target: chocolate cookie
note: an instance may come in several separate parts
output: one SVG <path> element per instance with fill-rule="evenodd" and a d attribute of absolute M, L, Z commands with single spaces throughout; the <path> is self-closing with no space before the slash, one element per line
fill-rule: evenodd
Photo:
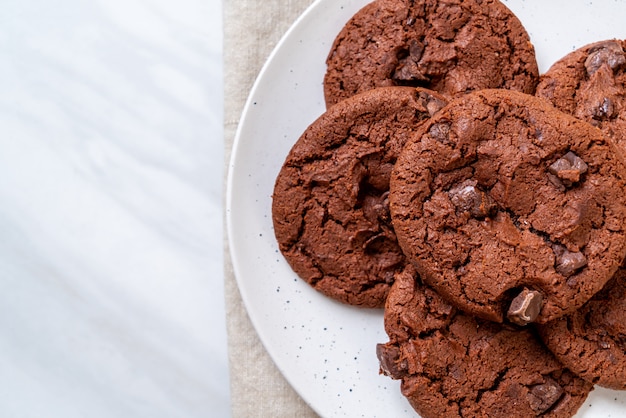
<path fill-rule="evenodd" d="M 397 242 L 388 211 L 388 193 L 390 172 L 402 147 L 412 132 L 445 104 L 445 99 L 434 92 L 408 87 L 388 87 L 369 91 L 351 98 L 328 110 L 309 126 L 290 151 L 275 183 L 272 211 L 275 234 L 281 251 L 295 272 L 316 289 L 328 296 L 349 304 L 367 307 L 383 307 L 394 273 L 404 266 L 405 258 Z"/>
<path fill-rule="evenodd" d="M 601 289 L 618 268 L 626 253 L 625 236 L 626 202 L 620 198 L 624 192 L 626 171 L 612 141 L 591 125 L 555 109 L 545 101 L 522 93 L 504 90 L 485 90 L 469 94 L 450 103 L 422 126 L 400 155 L 392 174 L 390 192 L 390 205 L 393 223 L 400 245 L 426 282 L 464 311 L 501 323 L 506 316 L 509 321 L 522 325 L 532 322 L 544 323 L 575 311 Z"/>
<path fill-rule="evenodd" d="M 431 89 L 450 97 L 485 88 L 506 88 L 533 94 L 539 77 L 534 49 L 522 24 L 508 8 L 496 0 L 376 0 L 363 8 L 350 19 L 335 39 L 327 59 L 327 70 L 324 80 L 324 90 L 327 107 L 359 92 L 377 87 L 399 85 L 419 86 Z"/>
<path fill-rule="evenodd" d="M 593 383 L 609 388 L 622 390 L 626 389 L 626 269 L 623 265 L 606 286 L 579 310 L 572 314 L 538 327 L 541 338 L 559 360 L 579 376 Z"/>
<path fill-rule="evenodd" d="M 557 108 L 597 126 L 618 143 L 622 152 L 626 152 L 626 51 L 626 41 L 620 40 L 608 40 L 587 45 L 572 52 L 554 64 L 541 78 L 536 95 L 549 100 Z"/>
<path fill-rule="evenodd" d="M 592 389 L 592 384 L 578 377 L 562 366 L 538 340 L 530 328 L 518 328 L 473 318 L 458 311 L 432 290 L 424 286 L 409 269 L 397 276 L 388 298 L 385 311 L 385 327 L 390 339 L 388 343 L 376 346 L 381 372 L 395 379 L 401 379 L 401 391 L 422 418 L 437 417 L 496 417 L 569 417 L 574 415 Z"/>

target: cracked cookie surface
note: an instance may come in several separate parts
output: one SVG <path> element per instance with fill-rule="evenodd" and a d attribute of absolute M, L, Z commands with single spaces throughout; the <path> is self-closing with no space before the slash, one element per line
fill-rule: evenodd
<path fill-rule="evenodd" d="M 405 265 L 405 258 L 399 246 L 391 224 L 388 206 L 389 177 L 400 150 L 413 131 L 446 103 L 446 99 L 436 93 L 423 89 L 407 87 L 388 87 L 369 91 L 346 100 L 329 109 L 307 128 L 291 149 L 276 180 L 273 197 L 272 212 L 275 234 L 281 251 L 292 268 L 299 276 L 323 294 L 348 304 L 366 307 L 382 308 L 395 273 Z"/>
<path fill-rule="evenodd" d="M 578 375 L 595 384 L 613 389 L 622 390 L 626 388 L 626 267 L 623 265 L 605 287 L 581 308 L 572 314 L 543 325 L 538 326 L 539 334 L 546 345 L 559 360 Z"/>
<path fill-rule="evenodd" d="M 626 251 L 625 236 L 626 203 L 617 197 L 624 193 L 626 171 L 612 141 L 591 125 L 556 110 L 543 100 L 521 93 L 503 90 L 484 90 L 456 99 L 424 124 L 403 150 L 392 173 L 390 189 L 390 211 L 398 240 L 408 259 L 415 264 L 422 278 L 457 306 L 469 313 L 497 322 L 507 320 L 522 325 L 532 322 L 544 323 L 575 311 L 601 289 L 619 267 Z"/>
<path fill-rule="evenodd" d="M 346 24 L 335 39 L 327 59 L 327 70 L 323 81 L 327 107 L 358 92 L 381 86 L 406 85 L 429 88 L 450 97 L 485 88 L 506 88 L 533 94 L 539 77 L 534 49 L 522 24 L 512 12 L 498 0 L 376 0 L 357 12 Z"/>
<path fill-rule="evenodd" d="M 552 65 L 546 73 L 541 76 L 536 95 L 548 100 L 560 110 L 573 115 L 598 127 L 618 144 L 622 153 L 626 153 L 626 41 L 614 39 L 588 44 L 568 54 Z"/>
<path fill-rule="evenodd" d="M 541 417 L 569 417 L 574 415 L 592 388 L 592 384 L 578 377 L 562 366 L 540 342 L 530 328 L 521 328 L 477 319 L 464 314 L 450 305 L 437 293 L 423 284 L 409 265 L 406 270 L 398 274 L 389 294 L 385 310 L 385 327 L 390 342 L 376 346 L 382 374 L 401 380 L 402 393 L 422 418 L 439 417 L 488 417 L 492 418 Z"/>

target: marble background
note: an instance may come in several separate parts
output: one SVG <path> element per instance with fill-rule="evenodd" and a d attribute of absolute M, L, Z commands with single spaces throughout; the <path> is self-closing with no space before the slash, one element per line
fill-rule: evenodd
<path fill-rule="evenodd" d="M 225 417 L 229 415 L 228 374 L 224 318 L 222 248 L 222 17 L 220 0 L 3 0 L 0 4 L 0 417 Z"/>

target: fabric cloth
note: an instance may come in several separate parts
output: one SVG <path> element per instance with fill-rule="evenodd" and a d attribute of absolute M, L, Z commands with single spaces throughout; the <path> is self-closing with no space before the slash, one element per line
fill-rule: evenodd
<path fill-rule="evenodd" d="M 224 0 L 224 76 L 225 80 L 224 101 L 225 160 L 229 161 L 235 132 L 247 97 L 257 75 L 272 50 L 284 33 L 301 13 L 311 4 L 313 0 Z M 243 417 L 318 417 L 296 393 L 282 376 L 263 347 L 248 317 L 236 283 L 229 255 L 227 237 L 225 237 L 225 294 L 230 370 L 232 416 L 236 418 Z"/>

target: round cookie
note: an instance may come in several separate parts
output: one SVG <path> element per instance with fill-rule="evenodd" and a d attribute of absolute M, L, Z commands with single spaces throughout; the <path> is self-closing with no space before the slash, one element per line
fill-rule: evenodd
<path fill-rule="evenodd" d="M 359 92 L 381 86 L 406 85 L 429 88 L 450 97 L 485 88 L 506 88 L 533 94 L 539 78 L 535 53 L 527 32 L 514 14 L 498 0 L 376 0 L 362 8 L 346 24 L 335 39 L 327 59 L 327 70 L 324 80 L 324 91 L 327 107 Z"/>
<path fill-rule="evenodd" d="M 483 90 L 454 100 L 423 125 L 403 150 L 392 173 L 390 188 L 390 207 L 393 225 L 402 249 L 410 261 L 414 263 L 424 280 L 461 309 L 485 319 L 502 322 L 505 318 L 521 326 L 531 322 L 544 323 L 575 311 L 603 287 L 620 265 L 626 252 L 625 237 L 626 202 L 621 197 L 625 187 L 626 171 L 612 141 L 591 125 L 555 109 L 545 101 L 522 93 L 504 90 Z"/>
<path fill-rule="evenodd" d="M 571 52 L 551 66 L 549 70 L 541 78 L 537 90 L 536 95 L 548 100 L 560 110 L 573 115 L 598 127 L 617 142 L 621 151 L 626 153 L 626 40 L 607 40 L 590 44 Z"/>
<path fill-rule="evenodd" d="M 592 389 L 592 384 L 578 377 L 562 366 L 540 342 L 530 328 L 521 328 L 477 319 L 464 314 L 454 308 L 435 292 L 422 284 L 419 278 L 408 268 L 398 275 L 390 292 L 385 309 L 385 327 L 390 339 L 389 343 L 376 345 L 381 373 L 400 380 L 402 393 L 422 418 L 456 417 L 525 418 L 538 416 L 547 417 L 572 417 Z"/>
<path fill-rule="evenodd" d="M 561 362 L 578 375 L 592 383 L 613 389 L 626 390 L 626 267 L 622 266 L 606 286 L 580 309 L 574 313 L 543 325 L 538 326 L 539 334 L 547 346 Z"/>
<path fill-rule="evenodd" d="M 295 272 L 303 279 L 324 294 L 345 303 L 366 307 L 382 307 L 396 271 L 404 266 L 405 258 L 397 242 L 388 211 L 388 193 L 390 172 L 403 145 L 419 124 L 426 120 L 447 102 L 443 97 L 427 90 L 408 87 L 390 87 L 372 90 L 348 99 L 328 110 L 309 126 L 290 151 L 276 180 L 273 196 L 272 211 L 275 234 L 281 251 Z"/>

